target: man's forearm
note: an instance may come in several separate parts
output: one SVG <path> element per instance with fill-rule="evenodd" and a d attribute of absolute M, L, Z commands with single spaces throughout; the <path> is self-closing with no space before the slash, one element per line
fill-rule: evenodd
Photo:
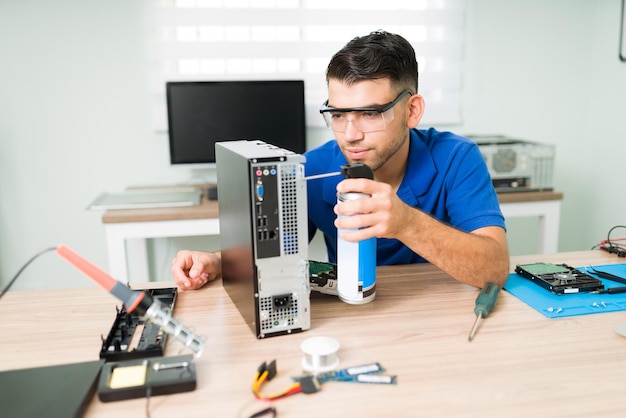
<path fill-rule="evenodd" d="M 408 227 L 402 231 L 398 238 L 412 250 L 456 279 L 464 283 L 478 287 L 482 287 L 489 282 L 494 282 L 502 287 L 506 281 L 509 271 L 509 258 L 505 231 L 497 226 L 481 228 L 470 233 L 458 230 L 437 220 L 422 212 L 415 210 L 413 222 L 407 222 Z"/>

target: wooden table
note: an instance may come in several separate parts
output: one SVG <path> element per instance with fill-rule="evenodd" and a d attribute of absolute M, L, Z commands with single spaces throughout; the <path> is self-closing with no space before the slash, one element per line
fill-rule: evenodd
<path fill-rule="evenodd" d="M 291 377 L 301 374 L 301 343 L 312 336 L 331 336 L 342 344 L 338 354 L 342 367 L 378 362 L 399 379 L 397 385 L 381 385 L 331 382 L 323 384 L 319 394 L 299 394 L 274 402 L 279 417 L 321 417 L 350 416 L 375 417 L 455 416 L 462 417 L 616 417 L 625 414 L 621 401 L 626 380 L 626 339 L 612 331 L 613 327 L 626 324 L 626 312 L 617 312 L 553 319 L 546 318 L 504 290 L 490 316 L 483 320 L 473 341 L 468 342 L 477 290 L 454 280 L 429 264 L 378 268 L 377 299 L 366 305 L 348 305 L 329 295 L 313 296 L 311 329 L 302 333 L 256 340 L 218 281 L 198 291 L 180 292 L 174 314 L 177 319 L 207 339 L 206 352 L 196 360 L 198 387 L 192 392 L 150 398 L 151 417 L 248 417 L 269 404 L 254 400 L 250 387 L 256 369 L 263 361 L 277 359 L 279 374 L 262 388 L 267 394 L 287 388 Z M 98 287 L 84 289 L 20 291 L 10 292 L 0 302 L 0 370 L 94 360 L 98 357 L 101 335 L 107 333 L 114 319 L 117 300 Z M 512 258 L 512 264 L 540 261 L 565 262 L 575 266 L 613 263 L 625 261 L 599 251 L 580 252 Z M 87 417 L 145 416 L 145 398 L 104 404 L 95 397 L 87 411 Z M 181 345 L 170 340 L 167 355 L 178 355 Z"/>
<path fill-rule="evenodd" d="M 205 192 L 199 206 L 185 207 L 123 210 L 110 210 L 103 213 L 102 221 L 105 228 L 109 265 L 108 272 L 119 281 L 127 284 L 130 280 L 128 260 L 132 260 L 134 269 L 133 282 L 141 282 L 150 281 L 146 240 L 152 238 L 219 235 L 219 222 L 218 201 L 208 200 Z M 538 253 L 556 253 L 558 249 L 558 242 L 562 193 L 551 191 L 541 191 L 537 192 L 520 192 L 502 193 L 498 195 L 502 211 L 506 219 L 516 217 L 539 217 L 537 248 Z M 204 188 L 209 186 L 198 186 Z"/>

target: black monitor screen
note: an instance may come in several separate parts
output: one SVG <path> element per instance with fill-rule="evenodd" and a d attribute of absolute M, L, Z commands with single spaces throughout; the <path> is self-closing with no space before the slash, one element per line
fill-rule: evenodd
<path fill-rule="evenodd" d="M 166 87 L 169 133 L 170 157 L 171 164 L 215 164 L 215 143 L 221 141 L 244 139 L 260 139 L 266 142 L 297 153 L 304 153 L 306 149 L 305 126 L 304 82 L 300 80 L 284 80 L 280 81 L 230 81 L 208 82 L 167 82 Z"/>

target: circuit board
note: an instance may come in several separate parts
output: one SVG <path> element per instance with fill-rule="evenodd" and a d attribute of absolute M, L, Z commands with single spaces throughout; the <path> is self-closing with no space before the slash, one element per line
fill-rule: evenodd
<path fill-rule="evenodd" d="M 309 279 L 311 290 L 321 293 L 333 295 L 338 295 L 337 284 L 337 278 L 336 265 L 332 263 L 315 261 L 309 260 Z"/>

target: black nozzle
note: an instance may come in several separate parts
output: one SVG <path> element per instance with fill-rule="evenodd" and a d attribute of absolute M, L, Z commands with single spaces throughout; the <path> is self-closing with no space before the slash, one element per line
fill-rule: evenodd
<path fill-rule="evenodd" d="M 134 312 L 140 315 L 146 314 L 145 313 L 152 305 L 154 301 L 152 297 L 148 295 L 145 291 L 131 291 L 128 297 L 124 299 L 124 304 L 128 312 Z"/>
<path fill-rule="evenodd" d="M 351 164 L 341 165 L 341 174 L 348 178 L 366 178 L 372 180 L 374 179 L 374 175 L 372 169 L 368 166 L 362 163 L 355 163 Z"/>

